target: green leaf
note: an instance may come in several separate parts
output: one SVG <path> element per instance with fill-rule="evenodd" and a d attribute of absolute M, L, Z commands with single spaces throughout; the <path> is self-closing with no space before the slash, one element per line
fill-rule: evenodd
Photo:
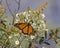
<path fill-rule="evenodd" d="M 4 31 L 1 27 L 0 30 L 0 31 Z"/>
<path fill-rule="evenodd" d="M 56 37 L 59 39 L 60 39 L 60 37 Z"/>
<path fill-rule="evenodd" d="M 27 38 L 26 38 L 22 41 L 21 46 L 23 48 L 27 48 L 29 44 Z"/>
<path fill-rule="evenodd" d="M 44 41 L 44 37 L 41 37 L 40 41 L 39 39 L 39 44 L 40 44 Z"/>

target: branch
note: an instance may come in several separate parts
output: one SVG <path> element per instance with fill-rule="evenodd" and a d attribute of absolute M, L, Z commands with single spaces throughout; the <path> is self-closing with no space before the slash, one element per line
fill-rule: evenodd
<path fill-rule="evenodd" d="M 17 3 L 18 3 L 17 0 L 14 1 Z"/>
<path fill-rule="evenodd" d="M 19 11 L 20 7 L 20 1 L 22 0 L 19 0 L 17 12 Z"/>
<path fill-rule="evenodd" d="M 0 5 L 2 2 L 2 0 L 0 0 Z"/>
<path fill-rule="evenodd" d="M 18 2 L 15 0 L 18 5 L 17 9 L 15 14 L 18 13 L 18 12 L 20 8 L 20 2 L 21 0 L 18 1 Z"/>
<path fill-rule="evenodd" d="M 13 17 L 13 23 L 11 24 L 14 24 L 15 16 L 16 12 L 17 14 L 20 8 L 20 1 L 20 0 L 19 1 L 19 2 L 18 2 L 15 0 L 18 4 L 18 7 L 16 11 L 15 10 L 15 14 L 13 14 L 13 13 L 9 7 L 8 0 L 6 0 L 6 4 L 10 13 Z"/>
<path fill-rule="evenodd" d="M 6 0 L 6 4 L 8 9 L 10 13 L 13 17 L 13 23 L 11 24 L 14 24 L 15 16 L 12 12 L 10 8 L 9 7 L 8 0 Z"/>
<path fill-rule="evenodd" d="M 12 16 L 14 16 L 14 15 L 9 7 L 8 1 L 6 0 L 6 4 L 8 8 L 8 9 Z"/>

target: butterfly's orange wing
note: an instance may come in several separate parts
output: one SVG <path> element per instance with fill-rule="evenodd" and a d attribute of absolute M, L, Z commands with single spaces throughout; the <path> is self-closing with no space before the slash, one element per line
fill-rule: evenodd
<path fill-rule="evenodd" d="M 28 34 L 32 34 L 33 32 L 33 30 L 32 26 L 29 25 L 27 26 L 23 29 L 23 33 Z"/>
<path fill-rule="evenodd" d="M 28 34 L 32 34 L 33 33 L 33 29 L 32 26 L 29 26 L 28 30 L 29 28 L 28 32 L 29 30 Z"/>
<path fill-rule="evenodd" d="M 23 30 L 24 35 L 25 34 L 28 34 L 28 26 L 26 26 Z"/>
<path fill-rule="evenodd" d="M 32 34 L 33 32 L 33 27 L 32 26 L 25 23 L 18 23 L 20 24 L 15 24 L 15 26 L 16 26 L 23 31 L 24 34 Z"/>
<path fill-rule="evenodd" d="M 23 29 L 28 25 L 25 23 L 18 23 L 14 25 L 20 29 Z"/>

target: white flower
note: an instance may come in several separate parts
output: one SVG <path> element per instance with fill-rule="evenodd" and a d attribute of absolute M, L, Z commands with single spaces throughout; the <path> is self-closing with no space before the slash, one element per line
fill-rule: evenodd
<path fill-rule="evenodd" d="M 30 14 L 26 14 L 26 19 L 29 19 L 30 18 Z"/>
<path fill-rule="evenodd" d="M 33 23 L 32 26 L 35 26 L 36 24 L 37 23 Z"/>
<path fill-rule="evenodd" d="M 43 45 L 42 48 L 45 48 Z"/>
<path fill-rule="evenodd" d="M 31 20 L 32 19 L 28 19 L 27 23 L 28 21 L 28 24 Z"/>
<path fill-rule="evenodd" d="M 28 11 L 31 13 L 31 10 Z"/>
<path fill-rule="evenodd" d="M 17 22 L 20 20 L 16 19 L 16 23 Z"/>
<path fill-rule="evenodd" d="M 23 12 L 23 15 L 26 15 L 26 12 Z"/>
<path fill-rule="evenodd" d="M 45 24 L 44 20 L 39 21 L 41 22 L 40 26 L 44 28 L 46 28 L 46 22 Z"/>
<path fill-rule="evenodd" d="M 9 36 L 9 39 L 13 38 L 11 37 L 13 36 Z"/>
<path fill-rule="evenodd" d="M 31 35 L 30 38 L 33 39 L 37 36 L 35 36 Z"/>
<path fill-rule="evenodd" d="M 42 24 L 44 29 L 45 27 L 46 29 L 46 24 Z"/>
<path fill-rule="evenodd" d="M 18 23 L 19 21 L 17 18 L 14 22 L 14 23 Z"/>
<path fill-rule="evenodd" d="M 36 28 L 36 23 L 32 23 L 31 26 L 34 28 Z"/>
<path fill-rule="evenodd" d="M 48 29 L 45 29 L 43 30 L 48 32 Z"/>
<path fill-rule="evenodd" d="M 15 42 L 16 45 L 19 45 L 19 41 L 17 39 Z"/>
<path fill-rule="evenodd" d="M 18 36 L 18 34 L 14 34 L 14 36 Z"/>
<path fill-rule="evenodd" d="M 41 15 L 44 20 L 45 16 L 44 13 L 43 15 L 42 13 Z"/>
<path fill-rule="evenodd" d="M 44 24 L 45 23 L 44 20 L 41 20 L 41 23 Z"/>
<path fill-rule="evenodd" d="M 20 16 L 18 15 L 20 14 L 16 14 L 16 17 Z"/>
<path fill-rule="evenodd" d="M 24 21 L 26 22 L 28 20 L 25 19 Z"/>
<path fill-rule="evenodd" d="M 33 25 L 36 25 L 36 23 L 33 23 Z"/>
<path fill-rule="evenodd" d="M 39 26 L 42 27 L 41 23 Z"/>

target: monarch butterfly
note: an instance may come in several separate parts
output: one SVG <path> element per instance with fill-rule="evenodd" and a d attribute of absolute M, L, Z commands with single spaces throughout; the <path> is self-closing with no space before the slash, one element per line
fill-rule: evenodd
<path fill-rule="evenodd" d="M 27 23 L 29 24 L 25 23 L 17 23 L 13 26 L 15 26 L 20 29 L 21 29 L 23 33 L 28 35 L 33 34 L 34 34 L 33 30 L 33 26 L 32 28 L 31 24 Z"/>

